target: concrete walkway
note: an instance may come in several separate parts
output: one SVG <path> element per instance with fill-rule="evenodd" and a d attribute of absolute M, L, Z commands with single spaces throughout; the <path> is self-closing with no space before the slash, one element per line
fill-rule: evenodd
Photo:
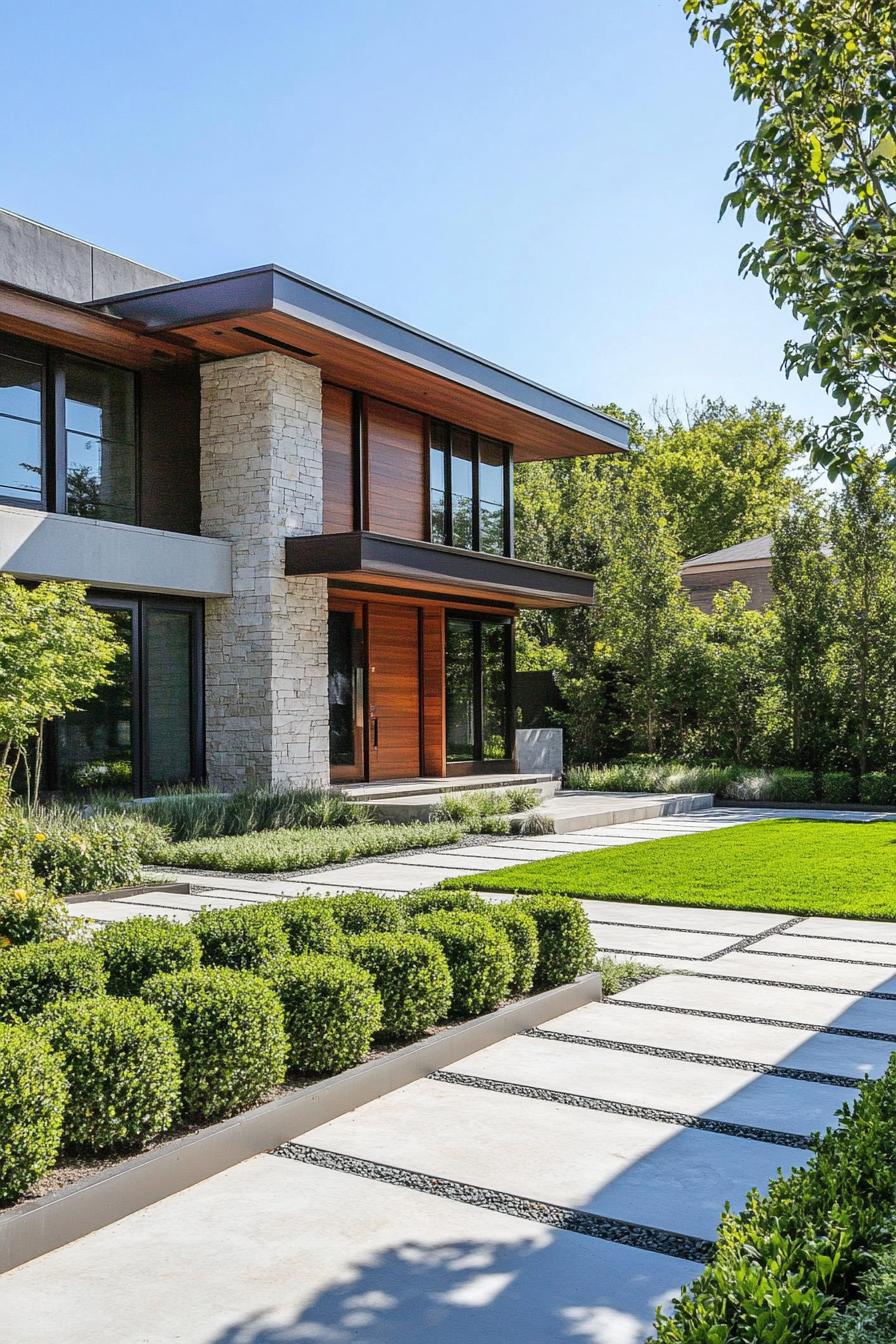
<path fill-rule="evenodd" d="M 331 895 L 348 890 L 367 890 L 393 895 L 435 885 L 449 876 L 471 876 L 527 862 L 573 852 L 583 852 L 724 828 L 774 818 L 832 819 L 865 822 L 881 820 L 880 814 L 849 811 L 826 811 L 793 809 L 713 808 L 695 812 L 593 827 L 569 834 L 499 838 L 484 844 L 460 845 L 348 863 L 289 877 L 259 875 L 231 876 L 155 871 L 158 880 L 189 881 L 191 894 L 155 893 L 123 897 L 111 901 L 79 902 L 75 908 L 79 915 L 105 922 L 140 913 L 162 915 L 183 923 L 202 906 L 221 907 L 304 893 Z"/>
<path fill-rule="evenodd" d="M 724 1201 L 742 1208 L 747 1190 L 807 1160 L 811 1131 L 830 1124 L 863 1075 L 880 1075 L 896 1042 L 896 923 L 783 918 L 778 915 L 585 901 L 600 946 L 669 966 L 671 973 L 499 1043 L 184 1192 L 8 1274 L 0 1282 L 0 1312 L 17 1344 L 42 1344 L 62 1333 L 71 1344 L 376 1344 L 546 1344 L 638 1344 L 650 1333 L 653 1316 L 705 1263 Z M 596 847 L 717 825 L 748 824 L 753 814 L 737 811 L 645 824 L 647 833 L 593 837 Z M 282 882 L 218 887 L 221 903 L 268 898 Z M 370 866 L 386 870 L 389 891 L 405 890 L 401 860 Z"/>

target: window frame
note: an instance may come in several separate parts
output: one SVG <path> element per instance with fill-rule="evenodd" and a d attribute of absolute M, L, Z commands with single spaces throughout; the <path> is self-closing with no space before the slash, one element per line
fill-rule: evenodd
<path fill-rule="evenodd" d="M 444 614 L 446 651 L 448 621 L 462 621 L 472 626 L 473 718 L 474 736 L 472 757 L 451 759 L 448 753 L 447 728 L 447 656 L 445 675 L 446 680 L 445 695 L 445 739 L 446 760 L 449 771 L 461 772 L 465 770 L 484 772 L 513 762 L 515 725 L 514 720 L 514 618 L 508 615 L 499 616 L 462 609 L 446 608 Z M 484 689 L 482 628 L 485 623 L 501 627 L 505 630 L 505 644 L 504 655 L 506 667 L 505 686 L 505 756 L 500 758 L 485 757 L 484 751 L 485 699 Z"/>
<path fill-rule="evenodd" d="M 84 356 L 79 353 L 35 342 L 0 331 L 0 353 L 40 364 L 42 372 L 40 433 L 41 449 L 41 485 L 40 500 L 26 500 L 4 493 L 0 485 L 0 504 L 75 517 L 81 516 L 67 513 L 67 433 L 65 419 L 65 361 L 70 358 L 100 369 L 113 369 L 125 372 L 134 379 L 134 521 L 124 526 L 140 526 L 142 513 L 141 483 L 142 479 L 142 450 L 141 417 L 142 381 L 137 370 Z"/>
<path fill-rule="evenodd" d="M 174 598 L 97 589 L 87 591 L 87 601 L 97 610 L 125 609 L 131 611 L 131 726 L 132 792 L 134 797 L 149 797 L 148 714 L 147 609 L 185 612 L 190 618 L 190 745 L 191 783 L 202 783 L 205 777 L 204 614 L 204 601 L 200 599 Z M 46 777 L 53 792 L 61 789 L 56 728 L 58 720 L 49 725 L 46 746 Z"/>
<path fill-rule="evenodd" d="M 426 443 L 426 486 L 427 498 L 426 521 L 426 540 L 433 543 L 432 522 L 433 510 L 432 503 L 431 454 L 439 451 L 443 456 L 445 541 L 437 543 L 480 554 L 499 554 L 507 559 L 514 557 L 513 483 L 513 444 L 490 435 L 483 434 L 432 416 L 427 422 Z M 502 551 L 498 552 L 483 551 L 481 547 L 480 454 L 480 442 L 482 438 L 502 448 L 503 508 Z M 472 444 L 472 545 L 468 547 L 455 547 L 454 537 L 452 460 L 454 433 L 470 436 Z M 440 426 L 445 436 L 444 446 L 435 443 L 433 429 L 436 425 Z"/>

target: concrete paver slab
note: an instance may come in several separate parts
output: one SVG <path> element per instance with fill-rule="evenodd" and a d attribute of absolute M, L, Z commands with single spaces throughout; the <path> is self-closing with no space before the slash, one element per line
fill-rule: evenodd
<path fill-rule="evenodd" d="M 592 1046 L 517 1035 L 469 1056 L 446 1071 L 648 1107 L 652 1107 L 788 1133 L 809 1134 L 832 1124 L 838 1108 L 856 1098 L 853 1089 L 764 1075 L 716 1065 L 660 1058 L 648 1054 L 624 1053 Z"/>
<path fill-rule="evenodd" d="M 700 1270 L 699 1264 L 548 1228 L 500 1213 L 274 1157 L 262 1155 L 0 1278 L 0 1312 L 17 1344 L 122 1344 L 292 1344 L 301 1341 L 336 1344 L 470 1344 L 543 1344 L 548 1339 L 575 1338 L 594 1344 L 637 1344 L 649 1331 L 656 1310 Z"/>
<path fill-rule="evenodd" d="M 728 934 L 733 939 L 761 933 L 783 922 L 788 916 L 774 914 L 766 915 L 757 912 L 649 904 L 626 901 L 602 901 L 598 899 L 583 899 L 581 903 L 590 921 L 689 929 L 706 933 Z"/>
<path fill-rule="evenodd" d="M 882 1075 L 896 1043 L 861 1039 L 743 1021 L 668 1014 L 646 1008 L 635 1011 L 620 1010 L 611 1003 L 590 1004 L 543 1024 L 541 1029 L 607 1040 L 624 1044 L 674 1050 L 855 1078 Z"/>
<path fill-rule="evenodd" d="M 748 984 L 716 981 L 698 976 L 664 975 L 624 991 L 618 998 L 641 1003 L 762 1018 L 816 1026 L 834 1025 L 840 1028 L 891 1033 L 896 1037 L 896 1002 L 872 999 L 856 995 L 827 993 L 823 990 L 795 989 L 769 985 L 755 986 Z"/>
<path fill-rule="evenodd" d="M 98 901 L 77 902 L 70 907 L 73 914 L 80 918 L 100 921 L 104 923 L 118 922 L 136 915 L 148 915 L 167 919 L 179 923 L 186 923 L 191 917 L 191 913 L 174 909 L 165 910 L 159 907 L 137 903 L 126 903 L 122 901 Z"/>
<path fill-rule="evenodd" d="M 612 924 L 606 921 L 594 924 L 592 931 L 596 939 L 599 951 L 604 948 L 619 948 L 648 958 L 652 953 L 667 956 L 678 956 L 685 959 L 699 959 L 729 949 L 737 940 L 733 936 L 694 932 L 679 932 L 662 929 L 644 928 L 630 924 Z"/>
<path fill-rule="evenodd" d="M 739 1209 L 750 1186 L 764 1186 L 780 1165 L 786 1171 L 806 1160 L 805 1150 L 695 1130 L 626 1115 L 609 1114 L 425 1079 L 412 1084 L 301 1136 L 301 1143 L 414 1170 L 704 1238 L 713 1236 L 725 1199 Z"/>
<path fill-rule="evenodd" d="M 896 922 L 879 920 L 864 920 L 844 918 L 818 917 L 806 917 L 793 931 L 803 936 L 816 936 L 843 939 L 850 939 L 896 943 Z"/>
<path fill-rule="evenodd" d="M 839 961 L 871 962 L 896 970 L 896 944 L 853 941 L 782 935 L 772 935 L 755 946 L 759 952 L 811 959 L 824 963 L 827 958 Z M 798 935 L 800 926 L 796 926 L 793 934 Z"/>
<path fill-rule="evenodd" d="M 734 952 L 726 954 L 713 963 L 712 970 L 720 974 L 742 977 L 746 979 L 805 984 L 809 986 L 842 988 L 860 993 L 875 992 L 896 993 L 896 971 L 885 966 L 881 967 L 791 960 L 787 958 L 763 954 L 763 944 L 758 944 L 755 951 Z"/>

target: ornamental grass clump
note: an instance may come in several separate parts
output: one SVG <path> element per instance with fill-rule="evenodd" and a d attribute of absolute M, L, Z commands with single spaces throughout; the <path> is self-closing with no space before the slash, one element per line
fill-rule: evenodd
<path fill-rule="evenodd" d="M 372 1039 L 382 1024 L 383 1006 L 371 974 L 344 957 L 310 953 L 286 958 L 272 966 L 266 977 L 278 996 L 283 1007 L 289 1046 L 289 1065 L 300 1072 L 313 1074 L 334 1073 L 359 1063 L 369 1052 Z"/>
<path fill-rule="evenodd" d="M 199 966 L 201 953 L 200 942 L 190 928 L 172 923 L 163 917 L 137 916 L 100 928 L 93 936 L 92 945 L 100 955 L 108 977 L 108 993 L 127 998 L 138 994 L 146 980 L 158 973 L 195 969 Z"/>
<path fill-rule="evenodd" d="M 275 901 L 266 907 L 285 931 L 291 953 L 295 955 L 314 953 L 329 955 L 340 955 L 344 949 L 344 936 L 333 910 L 331 900 L 314 897 L 300 897 L 292 899 Z"/>
<path fill-rule="evenodd" d="M 372 932 L 398 932 L 405 926 L 405 918 L 401 903 L 397 900 L 367 892 L 345 892 L 331 899 L 329 905 L 336 920 L 343 932 L 350 935 Z"/>
<path fill-rule="evenodd" d="M 286 932 L 268 904 L 228 909 L 206 909 L 199 912 L 187 926 L 199 941 L 203 964 L 245 971 L 260 971 L 271 959 L 287 955 L 290 951 Z"/>
<path fill-rule="evenodd" d="M 489 920 L 507 936 L 512 951 L 513 969 L 509 990 L 514 996 L 528 993 L 532 989 L 539 951 L 538 934 L 535 919 L 517 904 L 511 901 L 493 905 L 485 903 Z"/>
<path fill-rule="evenodd" d="M 155 1008 L 137 999 L 121 999 L 105 996 L 56 1002 L 41 1017 L 36 1024 L 61 1061 L 69 1091 L 63 1129 L 64 1146 L 75 1152 L 96 1155 L 143 1144 L 170 1128 L 179 1107 L 181 1074 L 178 1051 L 172 1027 Z"/>
<path fill-rule="evenodd" d="M 106 988 L 106 974 L 100 954 L 94 947 L 66 942 L 29 943 L 0 952 L 0 1021 L 30 1020 L 57 1000 L 101 996 Z"/>
<path fill-rule="evenodd" d="M 140 997 L 160 1011 L 173 1027 L 182 1061 L 182 1114 L 187 1119 L 217 1120 L 256 1102 L 285 1078 L 288 1045 L 283 1009 L 275 991 L 256 974 L 222 967 L 156 975 L 144 984 Z"/>
<path fill-rule="evenodd" d="M 42 1034 L 22 1025 L 1 1024 L 0 1029 L 0 1201 L 15 1200 L 55 1164 L 61 1142 L 64 1112 L 68 1090 L 61 1062 Z"/>
<path fill-rule="evenodd" d="M 515 903 L 535 921 L 539 950 L 533 983 L 539 988 L 549 988 L 571 981 L 590 970 L 594 961 L 596 948 L 584 910 L 576 899 L 562 895 L 545 894 L 521 898 Z"/>
<path fill-rule="evenodd" d="M 514 969 L 513 952 L 507 935 L 485 915 L 467 911 L 439 910 L 418 916 L 413 921 L 413 927 L 425 936 L 437 942 L 443 951 L 451 974 L 452 988 L 450 1015 L 458 1017 L 474 1016 L 495 1009 L 507 996 Z"/>
<path fill-rule="evenodd" d="M 383 1002 L 382 1035 L 396 1039 L 407 1039 L 420 1035 L 449 1014 L 452 996 L 452 981 L 447 961 L 441 947 L 431 939 L 415 933 L 367 933 L 348 938 L 348 956 L 371 974 L 377 991 Z"/>

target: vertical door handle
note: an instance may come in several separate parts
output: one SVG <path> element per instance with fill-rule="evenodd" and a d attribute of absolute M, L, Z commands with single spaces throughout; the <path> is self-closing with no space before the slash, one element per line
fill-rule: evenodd
<path fill-rule="evenodd" d="M 373 733 L 373 747 L 378 749 L 378 717 L 373 717 L 372 721 Z"/>

